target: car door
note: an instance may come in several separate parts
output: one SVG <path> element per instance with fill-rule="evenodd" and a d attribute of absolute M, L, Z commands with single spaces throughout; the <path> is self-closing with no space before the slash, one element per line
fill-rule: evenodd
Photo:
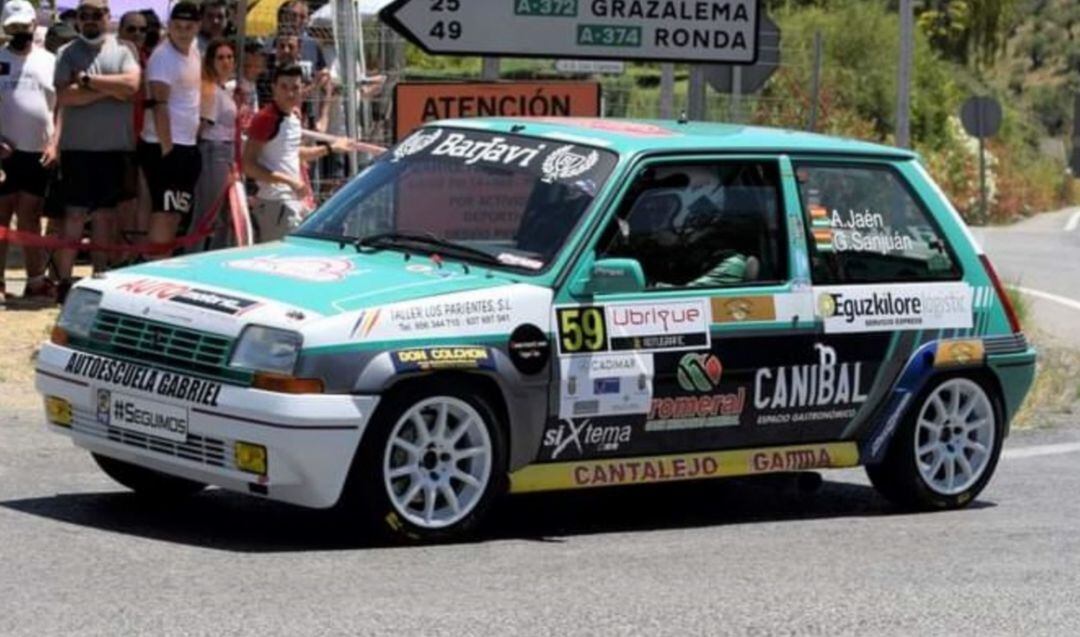
<path fill-rule="evenodd" d="M 844 408 L 849 417 L 820 423 L 813 431 L 823 439 L 860 439 L 881 422 L 881 411 L 894 384 L 918 348 L 932 340 L 957 334 L 972 325 L 972 291 L 964 281 L 960 264 L 928 208 L 897 167 L 888 158 L 796 157 L 792 177 L 799 196 L 797 203 L 804 222 L 821 346 L 837 361 L 836 378 L 848 377 L 849 388 L 836 387 L 835 391 L 850 390 L 851 400 Z"/>
<path fill-rule="evenodd" d="M 657 454 L 781 444 L 807 439 L 805 414 L 833 419 L 835 392 L 818 397 L 822 365 L 833 383 L 838 354 L 819 343 L 797 196 L 787 157 L 763 155 L 729 156 L 659 157 L 643 163 L 559 296 L 553 317 L 558 356 L 551 417 L 540 454 L 540 461 Z"/>

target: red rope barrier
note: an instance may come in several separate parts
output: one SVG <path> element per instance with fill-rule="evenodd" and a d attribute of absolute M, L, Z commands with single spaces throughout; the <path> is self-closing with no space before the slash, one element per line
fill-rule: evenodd
<path fill-rule="evenodd" d="M 94 244 L 87 239 L 73 240 L 21 231 L 16 231 L 0 225 L 0 242 L 8 242 L 13 244 L 50 250 L 68 249 L 115 253 L 160 254 L 171 252 L 177 248 L 187 248 L 202 241 L 214 232 L 213 223 L 232 189 L 239 186 L 235 170 L 230 170 L 230 176 L 223 189 L 197 223 L 195 231 L 190 234 L 178 237 L 171 242 L 163 244 Z"/>

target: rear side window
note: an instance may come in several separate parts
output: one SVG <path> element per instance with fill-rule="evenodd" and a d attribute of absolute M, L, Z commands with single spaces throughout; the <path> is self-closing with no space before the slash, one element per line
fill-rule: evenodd
<path fill-rule="evenodd" d="M 849 283 L 914 282 L 958 279 L 962 275 L 938 226 L 897 173 L 888 166 L 819 164 L 802 163 L 795 166 L 801 201 L 808 228 L 813 281 L 820 284 Z"/>

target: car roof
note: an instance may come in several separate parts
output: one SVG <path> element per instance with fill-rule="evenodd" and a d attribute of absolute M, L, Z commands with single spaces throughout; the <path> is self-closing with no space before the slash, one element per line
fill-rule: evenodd
<path fill-rule="evenodd" d="M 469 118 L 444 120 L 428 124 L 454 127 L 531 135 L 560 141 L 604 147 L 622 153 L 646 153 L 671 151 L 776 152 L 820 154 L 852 154 L 904 159 L 917 158 L 916 154 L 908 150 L 850 139 L 792 130 L 725 123 L 630 119 L 584 118 Z"/>

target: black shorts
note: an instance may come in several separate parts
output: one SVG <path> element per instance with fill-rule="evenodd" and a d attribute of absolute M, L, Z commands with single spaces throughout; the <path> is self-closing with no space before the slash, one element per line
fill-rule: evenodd
<path fill-rule="evenodd" d="M 41 164 L 42 153 L 27 152 L 16 150 L 11 156 L 3 161 L 2 168 L 6 175 L 6 179 L 0 186 L 0 196 L 23 193 L 39 197 L 44 196 L 48 179 L 48 171 Z"/>
<path fill-rule="evenodd" d="M 174 145 L 168 156 L 162 158 L 160 145 L 140 142 L 138 150 L 138 161 L 144 172 L 150 193 L 153 212 L 171 212 L 187 215 L 192 213 L 195 188 L 201 171 L 201 155 L 197 146 L 188 146 Z"/>
<path fill-rule="evenodd" d="M 123 151 L 71 151 L 61 151 L 60 170 L 65 206 L 69 208 L 78 208 L 90 211 L 115 208 L 121 199 L 127 153 Z"/>
<path fill-rule="evenodd" d="M 121 185 L 120 202 L 127 201 L 138 197 L 139 169 L 135 151 L 130 153 L 125 153 L 125 171 L 123 180 Z"/>

